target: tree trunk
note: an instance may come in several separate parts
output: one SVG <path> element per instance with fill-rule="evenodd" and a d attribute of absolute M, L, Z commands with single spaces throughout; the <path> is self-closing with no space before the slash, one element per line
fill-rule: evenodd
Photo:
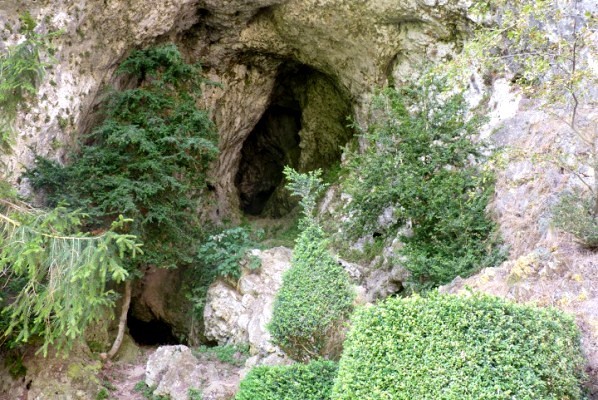
<path fill-rule="evenodd" d="M 131 299 L 131 281 L 127 280 L 125 283 L 125 287 L 124 300 L 122 307 L 121 314 L 119 320 L 118 331 L 117 336 L 109 352 L 102 354 L 102 358 L 106 358 L 110 359 L 114 357 L 118 351 L 122 343 L 126 327 L 127 317 Z"/>

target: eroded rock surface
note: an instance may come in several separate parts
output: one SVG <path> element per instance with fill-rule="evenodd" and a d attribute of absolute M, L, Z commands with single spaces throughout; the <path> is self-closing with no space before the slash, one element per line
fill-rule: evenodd
<path fill-rule="evenodd" d="M 458 1 L 429 2 L 413 0 L 399 3 L 385 0 L 368 1 L 338 0 L 323 2 L 315 0 L 254 0 L 250 1 L 172 0 L 157 3 L 144 1 L 93 0 L 70 4 L 60 0 L 29 2 L 20 0 L 0 10 L 0 32 L 7 46 L 24 38 L 18 32 L 18 15 L 27 9 L 39 23 L 37 30 L 41 33 L 62 29 L 64 33 L 54 41 L 55 54 L 37 95 L 19 116 L 15 124 L 16 139 L 12 154 L 2 156 L 6 175 L 16 183 L 25 167 L 31 166 L 35 153 L 64 161 L 66 150 L 74 145 L 80 134 L 89 131 L 101 117 L 98 108 L 106 86 L 123 87 L 130 83 L 113 75 L 116 67 L 132 49 L 167 42 L 176 42 L 190 62 L 201 61 L 209 78 L 222 84 L 218 87 L 207 87 L 202 102 L 211 112 L 219 131 L 221 154 L 212 171 L 214 186 L 214 208 L 205 211 L 215 219 L 239 216 L 240 198 L 235 180 L 241 163 L 243 144 L 267 111 L 277 101 L 276 88 L 288 86 L 298 94 L 301 152 L 296 164 L 301 170 L 338 163 L 339 149 L 348 137 L 345 117 L 352 115 L 361 118 L 373 87 L 406 78 L 420 61 L 442 59 L 457 45 L 467 24 L 465 3 Z M 290 67 L 298 69 L 288 81 L 280 83 L 280 79 Z M 27 192 L 26 180 L 20 180 L 22 192 Z"/>
<path fill-rule="evenodd" d="M 208 339 L 216 341 L 220 344 L 249 344 L 253 355 L 260 359 L 268 358 L 267 362 L 276 364 L 285 361 L 281 351 L 269 342 L 271 337 L 266 328 L 272 316 L 272 310 L 276 294 L 282 284 L 282 274 L 290 267 L 291 251 L 283 247 L 278 247 L 264 251 L 253 251 L 261 260 L 261 268 L 256 271 L 245 270 L 236 287 L 231 286 L 225 282 L 219 281 L 213 284 L 208 291 L 206 305 L 204 312 L 205 334 Z"/>
<path fill-rule="evenodd" d="M 168 396 L 173 400 L 189 400 L 189 389 L 194 389 L 202 393 L 203 399 L 208 400 L 227 400 L 233 398 L 238 388 L 241 368 L 219 362 L 202 360 L 196 358 L 188 347 L 181 345 L 159 347 L 149 358 L 146 366 L 145 383 L 151 387 L 155 387 L 154 395 Z"/>

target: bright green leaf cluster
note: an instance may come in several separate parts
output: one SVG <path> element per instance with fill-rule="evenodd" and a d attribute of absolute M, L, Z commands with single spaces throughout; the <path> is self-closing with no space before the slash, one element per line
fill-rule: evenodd
<path fill-rule="evenodd" d="M 554 309 L 543 309 L 515 304 L 496 298 L 478 295 L 468 298 L 432 293 L 429 297 L 391 298 L 376 306 L 359 310 L 354 317 L 352 328 L 347 337 L 332 398 L 336 400 L 429 399 L 439 400 L 582 399 L 581 381 L 583 373 L 583 360 L 580 349 L 579 332 L 573 319 Z"/>
<path fill-rule="evenodd" d="M 208 287 L 218 278 L 224 278 L 236 283 L 241 275 L 241 266 L 244 261 L 248 269 L 258 269 L 261 265 L 261 260 L 257 256 L 250 254 L 250 250 L 259 247 L 257 242 L 261 237 L 261 232 L 253 232 L 244 226 L 239 226 L 223 230 L 210 236 L 198 247 L 196 257 L 192 267 L 187 270 L 186 280 L 189 293 L 188 297 L 192 301 L 197 316 L 202 319 Z"/>
<path fill-rule="evenodd" d="M 304 226 L 315 223 L 315 213 L 318 196 L 325 190 L 327 185 L 323 183 L 321 176 L 323 171 L 319 169 L 305 173 L 299 173 L 289 166 L 285 166 L 283 172 L 288 182 L 287 189 L 295 196 L 300 196 L 300 205 L 302 208 L 304 217 L 300 223 Z"/>
<path fill-rule="evenodd" d="M 502 259 L 496 248 L 495 225 L 486 215 L 486 208 L 494 187 L 491 174 L 480 169 L 482 145 L 473 141 L 483 120 L 475 115 L 468 115 L 465 101 L 461 95 L 449 93 L 440 81 L 423 81 L 416 87 L 386 90 L 376 101 L 375 118 L 368 132 L 362 136 L 367 146 L 363 152 L 355 151 L 348 155 L 347 175 L 342 186 L 353 199 L 347 204 L 346 213 L 350 216 L 344 226 L 347 236 L 353 239 L 376 232 L 383 238 L 394 238 L 405 225 L 411 226 L 410 234 L 400 238 L 406 244 L 400 252 L 406 259 L 404 265 L 412 274 L 412 282 L 417 287 L 428 287 L 448 282 L 457 276 L 464 276 L 484 267 L 493 265 Z M 379 227 L 379 216 L 389 209 L 393 212 L 394 223 Z"/>
<path fill-rule="evenodd" d="M 243 380 L 240 385 L 240 389 L 234 400 L 326 400 L 330 399 L 333 384 L 337 371 L 338 365 L 331 361 L 313 361 L 308 364 L 295 364 L 288 366 L 262 366 L 252 369 Z"/>

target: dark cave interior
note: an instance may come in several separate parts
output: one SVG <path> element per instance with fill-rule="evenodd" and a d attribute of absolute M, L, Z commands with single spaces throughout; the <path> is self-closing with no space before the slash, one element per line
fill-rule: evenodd
<path fill-rule="evenodd" d="M 175 337 L 172 331 L 172 327 L 168 324 L 158 319 L 154 319 L 146 322 L 136 318 L 130 314 L 128 315 L 127 322 L 129 333 L 138 345 L 150 346 L 161 345 L 169 345 L 182 344 L 180 340 Z"/>

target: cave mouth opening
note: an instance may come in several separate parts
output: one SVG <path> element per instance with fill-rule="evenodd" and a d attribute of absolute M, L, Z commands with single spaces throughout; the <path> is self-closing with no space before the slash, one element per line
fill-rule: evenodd
<path fill-rule="evenodd" d="M 235 185 L 238 191 L 240 210 L 247 216 L 258 217 L 283 218 L 297 206 L 297 200 L 286 191 L 283 170 L 286 165 L 302 172 L 320 168 L 325 170 L 334 164 L 340 162 L 342 148 L 353 135 L 352 129 L 347 127 L 347 117 L 352 114 L 349 96 L 328 76 L 306 65 L 289 62 L 280 67 L 269 101 L 269 105 L 254 128 L 243 143 L 239 165 L 235 178 Z"/>
<path fill-rule="evenodd" d="M 159 319 L 153 319 L 149 321 L 143 321 L 129 314 L 127 320 L 127 325 L 131 336 L 138 345 L 148 346 L 184 344 L 173 334 L 172 327 L 167 323 Z"/>
<path fill-rule="evenodd" d="M 241 160 L 235 183 L 239 191 L 240 208 L 246 214 L 252 216 L 262 215 L 269 201 L 283 182 L 283 169 L 286 164 L 296 167 L 299 161 L 300 151 L 301 110 L 298 104 L 293 102 L 287 102 L 283 104 L 271 104 L 244 143 L 241 156 Z"/>

